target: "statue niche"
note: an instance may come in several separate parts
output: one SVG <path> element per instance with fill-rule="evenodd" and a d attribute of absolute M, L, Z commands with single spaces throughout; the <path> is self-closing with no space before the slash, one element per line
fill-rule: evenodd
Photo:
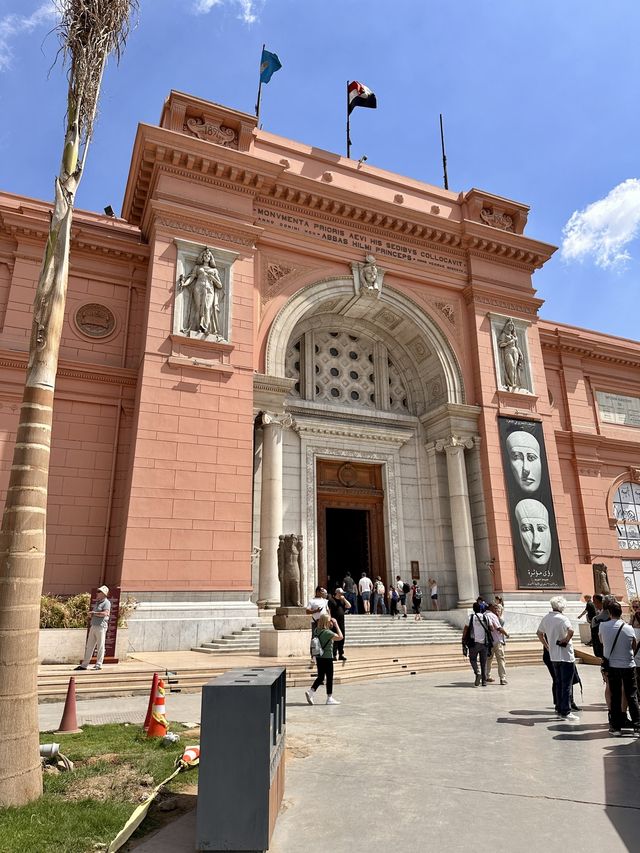
<path fill-rule="evenodd" d="M 302 607 L 301 598 L 303 587 L 303 535 L 288 534 L 279 536 L 278 557 L 278 576 L 281 588 L 281 607 Z"/>
<path fill-rule="evenodd" d="M 184 335 L 219 341 L 225 339 L 222 318 L 222 304 L 225 297 L 225 288 L 211 248 L 205 247 L 198 256 L 190 271 L 185 275 L 180 275 L 177 282 L 177 292 L 182 295 L 182 311 L 179 320 L 179 330 Z"/>
<path fill-rule="evenodd" d="M 504 379 L 504 383 L 508 391 L 517 391 L 523 388 L 523 382 L 522 375 L 524 363 L 524 356 L 518 344 L 518 340 L 515 325 L 512 319 L 508 319 L 503 328 L 498 340 L 502 363 Z"/>

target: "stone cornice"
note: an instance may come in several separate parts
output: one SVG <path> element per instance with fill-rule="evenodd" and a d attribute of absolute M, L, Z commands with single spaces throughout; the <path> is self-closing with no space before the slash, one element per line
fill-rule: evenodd
<path fill-rule="evenodd" d="M 545 263 L 556 248 L 514 232 L 469 218 L 459 221 L 439 213 L 439 205 L 431 205 L 431 212 L 406 205 L 402 193 L 396 193 L 388 199 L 372 198 L 363 179 L 359 191 L 357 178 L 347 187 L 334 184 L 331 169 L 313 178 L 289 171 L 286 157 L 277 163 L 248 152 L 201 140 L 172 130 L 139 124 L 123 207 L 123 215 L 134 224 L 141 224 L 148 201 L 155 193 L 159 173 L 168 173 L 260 200 L 263 205 L 281 206 L 300 215 L 311 215 L 348 228 L 363 228 L 386 239 L 414 241 L 417 246 L 433 245 L 462 257 L 468 254 L 500 262 L 531 273 Z M 471 217 L 473 205 L 465 203 L 466 196 L 461 193 L 456 203 L 465 207 L 465 214 Z M 516 206 L 523 217 L 526 207 L 512 202 L 503 202 L 510 209 Z"/>
<path fill-rule="evenodd" d="M 101 383 L 112 384 L 124 387 L 129 386 L 135 387 L 137 381 L 137 371 L 130 369 L 84 363 L 73 362 L 60 358 L 58 365 L 57 376 Z M 0 349 L 0 368 L 5 369 L 26 370 L 28 356 L 26 352 L 18 352 Z"/>
<path fill-rule="evenodd" d="M 119 220 L 104 216 L 76 211 L 73 217 L 71 236 L 73 252 L 82 251 L 93 255 L 97 253 L 125 261 L 146 263 L 149 252 L 148 246 L 143 242 L 139 230 Z M 49 227 L 51 206 L 44 203 L 24 203 L 10 209 L 2 208 L 0 199 L 0 222 L 4 230 L 17 241 L 33 241 L 40 244 L 46 241 Z"/>
<path fill-rule="evenodd" d="M 608 464 L 607 460 L 599 459 L 593 456 L 594 452 L 601 450 L 613 452 L 619 452 L 626 457 L 632 454 L 637 454 L 636 444 L 640 444 L 640 429 L 629 427 L 624 428 L 629 435 L 622 439 L 602 434 L 591 433 L 571 432 L 564 430 L 555 430 L 554 434 L 558 443 L 571 448 L 571 456 L 575 455 L 579 464 L 598 466 Z M 634 442 L 634 435 L 638 437 Z"/>
<path fill-rule="evenodd" d="M 594 332 L 564 327 L 553 326 L 547 321 L 539 324 L 539 331 L 541 344 L 543 351 L 570 354 L 581 358 L 636 368 L 640 367 L 640 346 L 637 342 L 620 338 L 612 338 L 601 336 Z"/>
<path fill-rule="evenodd" d="M 351 439 L 383 445 L 388 445 L 399 449 L 414 436 L 415 431 L 411 429 L 388 428 L 384 429 L 379 426 L 366 426 L 354 423 L 318 421 L 296 418 L 293 428 L 302 438 Z"/>
<path fill-rule="evenodd" d="M 188 178 L 197 182 L 253 196 L 283 171 L 283 167 L 246 153 L 178 132 L 140 123 L 137 132 L 123 205 L 123 216 L 129 221 L 137 225 L 141 223 L 148 200 L 153 193 L 158 174 L 162 171 Z"/>
<path fill-rule="evenodd" d="M 146 207 L 143 227 L 147 230 L 153 226 L 167 229 L 174 235 L 181 232 L 193 238 L 201 237 L 196 242 L 224 241 L 248 248 L 253 247 L 264 229 L 221 212 L 213 211 L 209 213 L 173 201 L 163 200 L 152 200 Z"/>

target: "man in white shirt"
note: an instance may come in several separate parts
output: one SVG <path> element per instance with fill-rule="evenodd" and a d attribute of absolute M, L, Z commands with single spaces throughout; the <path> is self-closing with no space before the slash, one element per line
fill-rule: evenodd
<path fill-rule="evenodd" d="M 489 639 L 491 630 L 485 614 L 481 611 L 480 603 L 474 602 L 472 615 L 468 626 L 463 634 L 463 641 L 468 645 L 470 665 L 475 675 L 474 687 L 487 687 L 487 660 L 489 649 Z M 478 657 L 480 666 L 478 670 Z"/>
<path fill-rule="evenodd" d="M 364 571 L 358 584 L 359 592 L 363 602 L 363 606 L 365 614 L 369 614 L 370 610 L 370 603 L 371 593 L 373 589 L 373 585 L 371 581 Z"/>
<path fill-rule="evenodd" d="M 636 664 L 634 658 L 637 647 L 634 630 L 632 626 L 623 622 L 621 605 L 616 600 L 608 604 L 610 619 L 600 623 L 599 634 L 604 650 L 604 657 L 608 662 L 607 675 L 611 698 L 610 707 L 610 723 L 609 732 L 614 736 L 619 737 L 623 734 L 621 730 L 627 723 L 627 715 L 622 709 L 622 694 L 623 688 L 635 734 L 640 734 L 640 711 L 638 700 L 635 673 Z"/>
<path fill-rule="evenodd" d="M 315 623 L 324 615 L 329 615 L 329 610 L 328 595 L 326 589 L 320 586 L 318 586 L 315 591 L 315 596 L 307 602 L 306 613 L 312 616 L 312 631 L 315 626 L 313 623 Z"/>
<path fill-rule="evenodd" d="M 548 650 L 555 677 L 558 712 L 558 716 L 566 721 L 574 722 L 580 718 L 571 712 L 571 690 L 575 666 L 575 657 L 571 640 L 574 633 L 569 619 L 563 613 L 566 606 L 566 600 L 560 596 L 549 599 L 552 610 L 543 617 L 538 628 L 537 635 L 544 647 Z"/>

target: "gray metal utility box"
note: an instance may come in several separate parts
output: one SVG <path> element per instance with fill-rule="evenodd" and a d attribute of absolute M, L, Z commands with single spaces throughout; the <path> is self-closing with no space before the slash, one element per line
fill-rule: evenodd
<path fill-rule="evenodd" d="M 262 853 L 268 849 L 284 791 L 284 765 L 286 706 L 286 670 L 281 667 L 234 669 L 212 680 L 202 690 L 202 700 L 199 781 L 197 813 L 196 849 L 200 851 L 242 851 L 246 853 Z"/>

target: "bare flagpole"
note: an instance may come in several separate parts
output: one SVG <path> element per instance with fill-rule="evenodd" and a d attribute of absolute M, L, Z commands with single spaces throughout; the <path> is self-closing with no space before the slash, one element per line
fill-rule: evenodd
<path fill-rule="evenodd" d="M 444 188 L 448 190 L 449 188 L 448 183 L 447 164 L 447 160 L 445 150 L 445 146 L 443 124 L 443 116 L 444 115 L 440 114 L 440 126 L 441 144 L 442 154 L 443 168 Z"/>
<path fill-rule="evenodd" d="M 256 103 L 255 108 L 256 115 L 259 123 L 259 118 L 261 97 L 262 77 L 261 67 L 262 61 L 262 57 L 267 43 L 263 43 L 260 61 L 259 69 L 259 84 Z"/>
<path fill-rule="evenodd" d="M 349 102 L 349 81 L 347 81 L 346 89 L 347 93 L 347 119 L 346 132 L 347 154 L 347 158 L 350 158 L 351 143 L 350 136 L 350 125 Z"/>

